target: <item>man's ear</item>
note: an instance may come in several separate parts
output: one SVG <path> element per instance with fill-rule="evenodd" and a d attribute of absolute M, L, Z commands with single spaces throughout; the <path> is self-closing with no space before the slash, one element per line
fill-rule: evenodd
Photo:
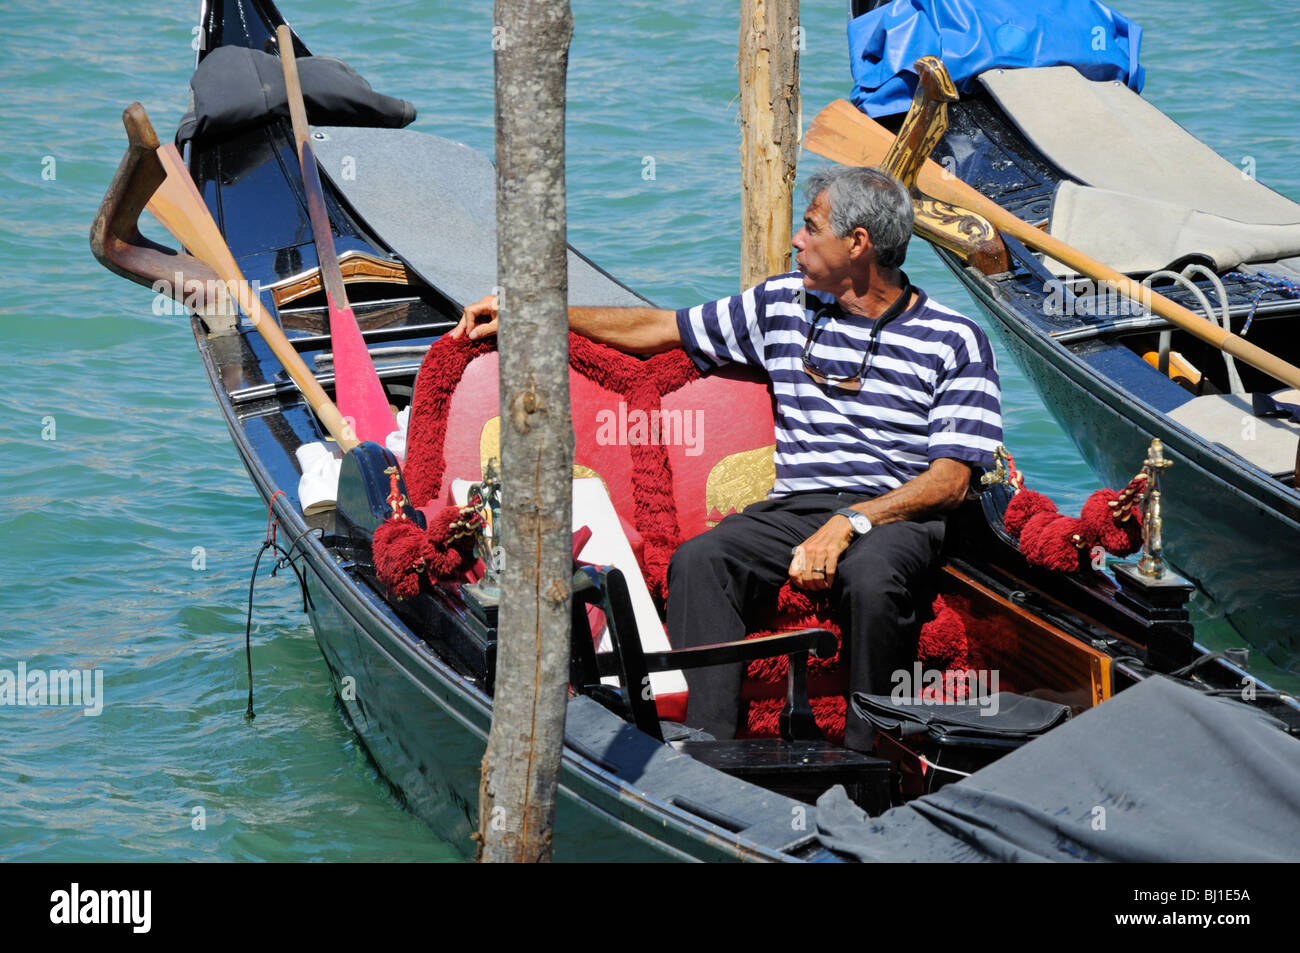
<path fill-rule="evenodd" d="M 854 229 L 850 236 L 849 256 L 852 261 L 858 261 L 861 257 L 874 251 L 874 247 L 870 239 L 868 231 L 863 226 Z"/>

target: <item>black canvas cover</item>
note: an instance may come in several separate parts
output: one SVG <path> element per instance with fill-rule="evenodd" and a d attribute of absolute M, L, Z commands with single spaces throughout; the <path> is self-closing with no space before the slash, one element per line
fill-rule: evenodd
<path fill-rule="evenodd" d="M 204 58 L 191 78 L 191 105 L 176 133 L 176 143 L 226 135 L 289 114 L 280 58 L 274 55 L 242 47 L 219 47 Z M 409 102 L 375 93 L 368 82 L 341 60 L 322 56 L 306 56 L 296 59 L 309 123 L 317 125 L 402 128 L 416 118 L 416 108 Z"/>
<path fill-rule="evenodd" d="M 944 735 L 975 738 L 1027 739 L 1044 732 L 1069 718 L 1070 710 L 1067 706 L 1046 700 L 1009 693 L 998 693 L 978 700 L 955 704 L 943 704 L 921 699 L 895 699 L 890 696 L 855 693 L 851 700 L 855 711 L 875 727 L 898 739 L 917 734 Z"/>
<path fill-rule="evenodd" d="M 1284 733 L 1279 722 L 1238 701 L 1209 696 L 1166 678 L 1154 676 L 1050 731 L 975 774 L 872 819 L 835 787 L 816 804 L 819 839 L 826 847 L 863 861 L 1093 861 L 1182 862 L 1227 861 L 1300 861 L 1300 741 Z"/>

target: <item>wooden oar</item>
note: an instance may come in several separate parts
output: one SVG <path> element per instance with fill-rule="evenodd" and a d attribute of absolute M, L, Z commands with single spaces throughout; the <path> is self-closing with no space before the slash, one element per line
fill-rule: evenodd
<path fill-rule="evenodd" d="M 327 301 L 337 403 L 344 416 L 351 419 L 360 439 L 383 443 L 388 434 L 397 429 L 387 398 L 347 298 L 334 244 L 316 159 L 308 138 L 309 131 L 290 30 L 283 23 L 276 30 L 291 118 L 302 174 L 309 217 Z"/>
<path fill-rule="evenodd" d="M 1094 280 L 1104 283 L 1185 331 L 1294 388 L 1300 386 L 1300 369 L 1271 353 L 1158 294 L 1011 214 L 945 169 L 927 158 L 920 168 L 915 185 L 930 197 L 971 210 L 987 219 L 994 227 Z M 894 135 L 844 100 L 836 100 L 822 110 L 813 121 L 804 139 L 804 147 L 820 155 L 845 165 L 872 166 L 881 164 L 894 142 Z"/>
<path fill-rule="evenodd" d="M 90 241 L 95 257 L 113 271 L 149 287 L 162 282 L 178 301 L 184 297 L 184 286 L 194 280 L 205 282 L 219 281 L 233 295 L 246 316 L 262 336 L 326 428 L 345 451 L 358 444 L 355 433 L 250 288 L 173 144 L 161 145 L 143 107 L 137 101 L 122 114 L 130 145 L 102 202 L 91 231 Z M 142 238 L 137 227 L 138 214 L 145 206 L 191 254 L 179 254 Z"/>

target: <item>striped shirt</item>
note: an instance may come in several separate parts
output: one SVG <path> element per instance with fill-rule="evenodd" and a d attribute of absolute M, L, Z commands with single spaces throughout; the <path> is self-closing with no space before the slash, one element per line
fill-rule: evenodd
<path fill-rule="evenodd" d="M 776 400 L 776 480 L 769 499 L 800 492 L 834 490 L 880 495 L 922 474 L 937 458 L 951 458 L 990 469 L 993 451 L 1002 441 L 999 380 L 993 351 L 982 329 L 973 320 L 932 301 L 917 288 L 918 302 L 888 322 L 864 371 L 859 392 L 815 381 L 804 368 L 803 351 L 816 320 L 817 330 L 809 362 L 826 377 L 847 378 L 857 375 L 873 336 L 874 320 L 842 311 L 830 294 L 806 290 L 799 272 L 772 277 L 741 294 L 676 312 L 684 348 L 702 372 L 729 362 L 764 368 L 771 379 Z"/>

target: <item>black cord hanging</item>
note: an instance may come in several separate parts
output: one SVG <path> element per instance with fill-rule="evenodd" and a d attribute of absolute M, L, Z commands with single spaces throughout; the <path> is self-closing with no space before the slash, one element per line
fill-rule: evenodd
<path fill-rule="evenodd" d="M 301 550 L 296 558 L 291 553 L 303 538 L 313 532 L 320 532 L 319 528 L 309 528 L 291 540 L 288 551 L 280 546 L 277 539 L 278 522 L 273 515 L 274 497 L 285 492 L 279 489 L 272 497 L 268 509 L 268 521 L 266 535 L 255 559 L 250 579 L 246 623 L 246 660 L 249 690 L 245 719 L 250 721 L 255 718 L 253 699 L 253 684 L 251 658 L 251 630 L 254 590 L 261 558 L 268 549 L 272 549 L 279 555 L 270 573 L 273 578 L 279 570 L 287 566 L 293 571 L 298 582 L 303 599 L 303 613 L 315 608 L 307 587 L 305 574 L 297 565 L 295 560 L 306 555 Z"/>

